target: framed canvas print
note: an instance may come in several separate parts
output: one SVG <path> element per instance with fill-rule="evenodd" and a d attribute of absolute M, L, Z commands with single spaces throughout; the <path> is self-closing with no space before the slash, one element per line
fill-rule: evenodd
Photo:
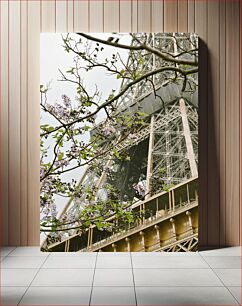
<path fill-rule="evenodd" d="M 42 33 L 40 39 L 41 43 L 40 128 L 40 225 L 41 251 L 53 252 L 181 252 L 196 251 L 198 244 L 198 148 L 199 144 L 198 129 L 198 36 L 194 33 Z"/>

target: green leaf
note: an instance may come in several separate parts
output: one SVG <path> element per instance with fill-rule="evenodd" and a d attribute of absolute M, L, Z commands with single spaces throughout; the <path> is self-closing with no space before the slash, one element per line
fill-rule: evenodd
<path fill-rule="evenodd" d="M 56 231 L 57 227 L 57 224 L 53 224 L 51 227 L 51 230 Z"/>
<path fill-rule="evenodd" d="M 143 112 L 139 112 L 141 111 L 137 112 L 137 114 L 141 117 L 147 117 L 147 113 Z"/>
<path fill-rule="evenodd" d="M 91 127 L 86 125 L 83 127 L 84 131 L 87 131 L 91 129 Z"/>
<path fill-rule="evenodd" d="M 98 230 L 102 229 L 104 224 L 102 223 L 104 222 L 98 221 L 97 220 L 96 225 L 98 229 Z"/>
<path fill-rule="evenodd" d="M 62 152 L 58 154 L 58 159 L 59 161 L 63 159 L 64 155 L 64 152 Z"/>
<path fill-rule="evenodd" d="M 118 151 L 114 148 L 113 149 L 113 153 L 114 157 L 118 158 L 116 159 L 121 159 L 121 157 Z"/>
<path fill-rule="evenodd" d="M 92 224 L 91 223 L 89 220 L 87 221 L 83 224 L 87 227 L 88 227 Z"/>
<path fill-rule="evenodd" d="M 54 130 L 54 127 L 51 127 L 51 126 L 45 129 L 49 132 L 50 132 Z"/>
<path fill-rule="evenodd" d="M 86 107 L 91 106 L 92 106 L 92 102 L 87 100 L 87 101 L 82 102 L 83 106 L 88 106 Z"/>
<path fill-rule="evenodd" d="M 75 68 L 71 68 L 71 69 L 66 71 L 66 73 L 74 74 L 74 72 Z"/>

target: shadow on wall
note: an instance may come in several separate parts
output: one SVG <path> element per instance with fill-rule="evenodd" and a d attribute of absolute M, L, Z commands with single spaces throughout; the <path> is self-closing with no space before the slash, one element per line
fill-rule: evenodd
<path fill-rule="evenodd" d="M 225 232 L 225 224 L 220 222 L 220 183 L 219 160 L 219 136 L 218 138 L 215 122 L 219 122 L 219 110 L 218 103 L 220 102 L 215 100 L 215 88 L 212 81 L 214 76 L 212 76 L 212 57 L 206 44 L 203 40 L 199 39 L 199 163 L 198 161 L 199 169 L 199 249 L 212 248 L 220 247 L 220 235 Z"/>

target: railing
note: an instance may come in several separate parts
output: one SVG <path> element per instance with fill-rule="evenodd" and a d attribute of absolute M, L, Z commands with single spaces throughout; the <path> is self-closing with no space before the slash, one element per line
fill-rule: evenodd
<path fill-rule="evenodd" d="M 175 186 L 170 188 L 169 191 L 163 191 L 144 200 L 141 200 L 132 206 L 132 209 L 138 209 L 140 208 L 149 211 L 149 204 L 154 205 L 154 200 L 156 203 L 156 210 L 151 209 L 153 216 L 148 217 L 144 219 L 138 223 L 134 224 L 129 228 L 121 231 L 121 232 L 114 234 L 107 238 L 104 238 L 99 241 L 89 245 L 81 249 L 79 247 L 80 252 L 92 251 L 110 244 L 111 243 L 118 240 L 130 235 L 154 224 L 161 222 L 161 221 L 186 211 L 198 205 L 197 186 L 196 187 L 197 177 L 195 177 L 181 183 Z M 63 244 L 63 252 L 64 250 L 64 246 L 67 241 L 79 235 L 76 234 L 72 236 L 67 238 L 61 242 L 52 244 L 51 249 L 55 248 L 58 244 Z M 181 187 L 185 196 L 178 204 L 176 198 L 176 189 L 180 193 L 181 191 Z M 193 193 L 189 192 L 190 186 L 193 188 Z M 166 198 L 162 200 L 163 196 Z M 165 205 L 164 201 L 167 202 Z M 162 206 L 158 205 L 162 204 Z"/>
<path fill-rule="evenodd" d="M 98 249 L 102 248 L 112 243 L 122 239 L 135 233 L 143 230 L 148 227 L 149 227 L 178 214 L 182 213 L 187 210 L 192 208 L 198 206 L 198 201 L 194 201 L 190 203 L 185 203 L 178 208 L 174 210 L 168 210 L 161 216 L 157 214 L 147 219 L 146 219 L 140 224 L 130 229 L 128 229 L 113 235 L 107 238 L 93 244 L 89 247 L 87 247 L 81 250 L 81 252 L 85 252 L 94 251 Z"/>

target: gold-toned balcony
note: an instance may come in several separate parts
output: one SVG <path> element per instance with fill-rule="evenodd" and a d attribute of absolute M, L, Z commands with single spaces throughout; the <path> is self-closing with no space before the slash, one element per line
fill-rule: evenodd
<path fill-rule="evenodd" d="M 179 250 L 185 251 L 189 251 L 196 248 L 197 244 L 198 228 L 198 178 L 192 178 L 169 189 L 169 191 L 164 191 L 136 204 L 132 208 L 133 211 L 137 211 L 149 212 L 149 214 L 144 214 L 140 221 L 133 224 L 117 233 L 106 233 L 97 229 L 94 225 L 80 235 L 74 235 L 59 243 L 56 243 L 50 246 L 49 251 L 76 251 L 87 252 L 91 251 L 116 252 L 149 252 L 167 250 L 175 246 L 180 245 Z M 191 246 L 187 247 L 181 246 L 187 243 Z"/>

